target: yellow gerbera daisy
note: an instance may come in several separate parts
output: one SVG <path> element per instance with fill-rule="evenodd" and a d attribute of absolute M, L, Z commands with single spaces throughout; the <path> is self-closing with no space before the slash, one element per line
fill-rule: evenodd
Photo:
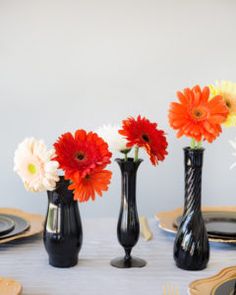
<path fill-rule="evenodd" d="M 221 95 L 223 98 L 229 111 L 229 114 L 226 121 L 224 123 L 225 126 L 229 127 L 236 126 L 236 83 L 235 83 L 228 81 L 218 81 L 213 85 L 209 85 L 210 90 L 211 94 L 212 97 L 217 95 Z"/>

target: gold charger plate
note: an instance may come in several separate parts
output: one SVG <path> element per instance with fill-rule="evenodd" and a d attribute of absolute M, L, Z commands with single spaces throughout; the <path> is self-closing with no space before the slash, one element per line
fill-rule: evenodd
<path fill-rule="evenodd" d="M 18 295 L 22 294 L 22 287 L 20 283 L 10 278 L 6 278 L 0 277 L 0 294 L 5 295 Z"/>
<path fill-rule="evenodd" d="M 159 222 L 159 227 L 165 231 L 168 232 L 176 234 L 177 230 L 174 224 L 178 216 L 182 215 L 183 209 L 184 208 L 179 208 L 169 211 L 163 211 L 156 214 L 155 217 Z M 230 212 L 236 212 L 236 206 L 214 206 L 212 207 L 203 207 L 202 210 L 204 212 L 223 212 L 221 211 Z M 217 237 L 211 237 L 208 239 L 212 242 L 229 243 L 236 243 L 236 238 L 234 239 L 224 239 Z"/>
<path fill-rule="evenodd" d="M 217 294 L 217 288 L 226 282 L 231 280 L 232 279 L 236 279 L 236 266 L 232 266 L 234 267 L 229 267 L 222 270 L 216 275 L 206 278 L 194 281 L 189 285 L 188 293 L 191 295 L 212 295 Z M 231 292 L 229 289 L 229 293 L 227 292 L 228 295 L 232 295 L 234 294 L 234 290 L 232 288 Z"/>
<path fill-rule="evenodd" d="M 4 239 L 0 239 L 0 244 L 6 243 L 11 241 L 14 240 L 29 237 L 40 233 L 43 232 L 43 228 L 44 218 L 42 215 L 28 213 L 18 209 L 8 208 L 0 208 L 0 214 L 10 214 L 18 216 L 23 218 L 27 221 L 28 221 L 30 225 L 29 229 L 20 234 L 10 237 Z"/>

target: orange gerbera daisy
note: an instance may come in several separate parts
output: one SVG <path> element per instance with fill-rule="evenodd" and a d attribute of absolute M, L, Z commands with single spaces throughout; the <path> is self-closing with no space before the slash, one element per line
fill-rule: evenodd
<path fill-rule="evenodd" d="M 76 174 L 71 178 L 72 182 L 72 183 L 69 187 L 69 189 L 74 191 L 74 200 L 78 200 L 81 202 L 85 202 L 89 200 L 91 198 L 94 202 L 96 193 L 100 196 L 102 196 L 102 191 L 107 191 L 109 186 L 112 174 L 112 172 L 108 170 L 103 170 L 99 168 L 95 168 L 97 169 L 92 170 L 85 175 L 84 177 L 80 177 L 80 175 Z"/>
<path fill-rule="evenodd" d="M 69 132 L 62 135 L 54 145 L 56 154 L 55 160 L 59 162 L 60 168 L 64 170 L 66 178 L 70 178 L 74 176 L 74 174 L 79 174 L 82 178 L 90 172 L 90 170 L 94 169 L 97 167 L 104 167 L 110 163 L 110 159 L 112 154 L 109 152 L 107 143 L 95 133 L 91 132 L 87 132 L 83 130 L 77 130 L 74 136 Z"/>
<path fill-rule="evenodd" d="M 182 92 L 177 92 L 179 103 L 175 102 L 171 103 L 169 113 L 169 119 L 170 125 L 173 129 L 178 130 L 177 137 L 180 137 L 184 135 L 192 138 L 199 142 L 202 140 L 206 140 L 211 143 L 222 132 L 221 125 L 226 119 L 228 114 L 228 110 L 226 105 L 221 96 L 219 95 L 209 99 L 210 94 L 209 87 L 204 87 L 201 91 L 201 88 L 197 85 L 191 89 L 187 88 Z"/>
<path fill-rule="evenodd" d="M 118 131 L 121 135 L 125 136 L 128 142 L 127 145 L 129 147 L 137 146 L 145 149 L 148 154 L 153 165 L 157 165 L 159 161 L 163 161 L 168 152 L 166 151 L 168 144 L 165 135 L 164 131 L 157 129 L 157 123 L 152 123 L 144 117 L 143 118 L 139 115 L 136 119 L 132 117 L 122 121 L 122 129 Z"/>

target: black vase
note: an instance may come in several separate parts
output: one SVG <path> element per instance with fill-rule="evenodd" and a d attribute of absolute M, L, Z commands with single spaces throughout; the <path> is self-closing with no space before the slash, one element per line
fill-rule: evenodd
<path fill-rule="evenodd" d="M 73 198 L 73 192 L 68 189 L 69 181 L 64 179 L 64 177 L 60 177 L 60 179 L 55 190 L 53 191 L 48 191 L 48 207 L 44 230 L 44 235 L 43 235 L 45 247 L 49 256 L 49 264 L 55 267 L 71 267 L 77 264 L 78 260 L 78 254 L 81 248 L 83 236 L 82 229 L 82 225 L 77 202 Z"/>
<path fill-rule="evenodd" d="M 119 165 L 121 170 L 122 178 L 122 182 L 121 205 L 120 212 L 118 220 L 117 229 L 117 235 L 119 243 L 122 245 L 125 251 L 125 256 L 123 257 L 116 258 L 111 261 L 111 265 L 115 267 L 121 268 L 142 267 L 146 265 L 145 261 L 136 257 L 132 257 L 131 254 L 132 249 L 137 243 L 139 238 L 140 228 L 138 215 L 136 203 L 136 178 L 137 170 L 139 166 L 142 161 L 141 159 L 135 162 L 131 157 L 126 160 L 122 159 L 116 159 L 116 161 Z"/>
<path fill-rule="evenodd" d="M 204 149 L 191 149 L 187 147 L 184 149 L 185 163 L 185 200 L 183 216 L 177 233 L 174 245 L 174 258 L 177 266 L 182 269 L 189 270 L 201 270 L 206 268 L 209 258 L 209 246 L 208 237 L 201 211 L 201 193 L 202 173 L 203 155 Z"/>

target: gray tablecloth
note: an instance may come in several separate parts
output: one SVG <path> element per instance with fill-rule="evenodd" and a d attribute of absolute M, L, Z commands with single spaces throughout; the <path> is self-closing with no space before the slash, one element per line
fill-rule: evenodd
<path fill-rule="evenodd" d="M 141 269 L 118 269 L 111 267 L 109 263 L 111 259 L 117 256 L 123 255 L 123 251 L 116 238 L 116 219 L 90 219 L 83 222 L 84 236 L 84 241 L 78 265 L 68 269 L 60 269 L 52 267 L 48 264 L 48 258 L 43 245 L 42 237 L 40 236 L 3 245 L 0 246 L 0 276 L 5 276 L 14 278 L 18 280 L 22 283 L 24 290 L 23 295 L 62 295 L 66 294 L 93 295 L 102 295 L 106 294 L 117 295 L 142 295 L 155 295 L 162 294 L 162 288 L 164 284 L 171 283 L 178 287 L 181 295 L 186 294 L 188 285 L 191 281 L 217 273 L 222 268 L 236 264 L 236 247 L 231 245 L 219 245 L 211 244 L 211 256 L 209 265 L 206 270 L 195 272 L 184 271 L 177 268 L 176 267 L 172 258 L 173 236 L 160 230 L 155 220 L 151 220 L 150 224 L 154 234 L 154 240 L 147 242 L 141 238 L 137 246 L 133 249 L 133 254 L 141 258 L 145 259 L 148 263 L 146 267 Z"/>

